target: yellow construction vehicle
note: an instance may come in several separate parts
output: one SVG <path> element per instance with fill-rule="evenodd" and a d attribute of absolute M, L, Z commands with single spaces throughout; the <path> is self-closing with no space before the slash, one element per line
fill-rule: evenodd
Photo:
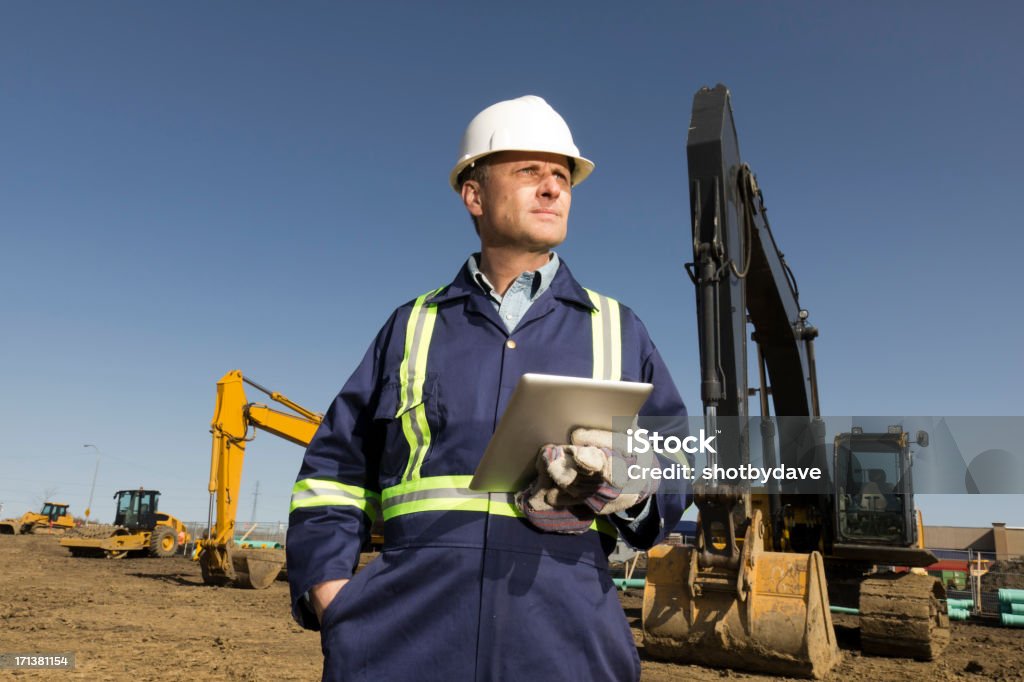
<path fill-rule="evenodd" d="M 826 449 L 826 423 L 820 413 L 813 341 L 818 333 L 799 304 L 797 286 L 768 225 L 762 195 L 751 170 L 741 161 L 728 90 L 721 85 L 696 93 L 687 141 L 694 262 L 686 266 L 695 285 L 702 377 L 703 429 L 718 440 L 705 465 L 735 471 L 750 466 L 750 447 L 760 430 L 761 467 L 821 472 L 819 480 L 767 481 L 763 487 L 713 478 L 694 483 L 694 501 L 699 510 L 696 547 L 659 545 L 649 552 L 643 611 L 644 651 L 655 658 L 791 676 L 821 677 L 840 660 L 830 609 L 834 605 L 859 615 L 862 647 L 866 653 L 929 659 L 940 653 L 949 639 L 944 590 L 936 579 L 914 573 L 875 573 L 876 564 L 923 568 L 937 560 L 924 546 L 920 515 L 914 510 L 911 480 L 911 437 L 898 425 L 881 434 L 850 429 L 835 435 L 831 460 Z M 747 334 L 755 343 L 760 389 L 748 389 Z M 760 417 L 751 419 L 746 402 L 752 393 L 760 396 Z M 919 432 L 916 443 L 926 445 L 927 433 Z"/>
<path fill-rule="evenodd" d="M 306 409 L 277 392 L 268 390 L 234 370 L 224 375 L 217 383 L 217 399 L 211 426 L 213 438 L 209 483 L 210 505 L 207 537 L 197 542 L 197 556 L 201 566 L 204 583 L 212 585 L 231 584 L 240 587 L 263 589 L 269 586 L 280 574 L 285 562 L 284 552 L 279 549 L 246 549 L 239 547 L 235 540 L 235 523 L 246 444 L 254 438 L 255 429 L 262 430 L 305 447 L 314 435 L 322 419 L 322 415 Z M 247 402 L 243 384 L 247 383 L 291 411 L 286 413 L 261 404 Z"/>
<path fill-rule="evenodd" d="M 0 534 L 62 534 L 67 530 L 75 527 L 75 522 L 73 518 L 67 511 L 69 505 L 60 503 L 45 502 L 39 513 L 28 511 L 18 519 L 8 519 L 0 522 Z"/>
<path fill-rule="evenodd" d="M 159 491 L 140 488 L 133 490 L 120 490 L 113 496 L 117 501 L 114 525 L 82 526 L 70 532 L 60 542 L 61 546 L 67 547 L 72 555 L 78 557 L 95 557 L 122 558 L 131 554 L 164 558 L 173 556 L 181 545 L 190 541 L 185 525 L 174 516 L 158 511 Z"/>

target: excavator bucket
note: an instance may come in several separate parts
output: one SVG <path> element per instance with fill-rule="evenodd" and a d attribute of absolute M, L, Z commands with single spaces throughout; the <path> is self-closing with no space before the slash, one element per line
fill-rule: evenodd
<path fill-rule="evenodd" d="M 5 534 L 16 535 L 20 533 L 21 529 L 21 522 L 16 520 L 0 521 L 0 534 Z"/>
<path fill-rule="evenodd" d="M 254 589 L 266 589 L 276 580 L 281 573 L 285 563 L 285 554 L 282 550 L 266 549 L 234 549 L 231 554 L 235 575 L 235 584 L 240 587 Z"/>
<path fill-rule="evenodd" d="M 840 655 L 830 615 L 823 561 L 820 553 L 796 554 L 764 551 L 759 521 L 757 532 L 748 531 L 739 570 L 700 569 L 696 547 L 659 545 L 648 552 L 648 567 L 643 607 L 644 650 L 654 658 L 721 668 L 732 668 L 788 676 L 820 678 L 838 663 Z"/>
<path fill-rule="evenodd" d="M 285 554 L 283 550 L 261 549 L 243 549 L 227 544 L 201 543 L 201 548 L 198 558 L 201 566 L 204 582 L 209 585 L 225 586 L 230 584 L 237 587 L 253 589 L 266 589 L 281 575 L 285 562 Z"/>

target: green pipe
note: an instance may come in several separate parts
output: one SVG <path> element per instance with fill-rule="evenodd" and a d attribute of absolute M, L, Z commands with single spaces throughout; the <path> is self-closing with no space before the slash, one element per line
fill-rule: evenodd
<path fill-rule="evenodd" d="M 998 590 L 998 596 L 1000 603 L 1006 604 L 1019 603 L 1024 603 L 1024 590 L 1020 589 L 1013 589 L 1003 588 Z"/>
<path fill-rule="evenodd" d="M 951 598 L 947 599 L 947 603 L 948 607 L 963 609 L 969 609 L 973 608 L 974 604 L 973 600 L 969 599 L 955 599 Z"/>
<path fill-rule="evenodd" d="M 1004 626 L 1024 628 L 1024 615 L 1020 615 L 1003 613 L 1001 616 L 1001 621 Z"/>
<path fill-rule="evenodd" d="M 645 587 L 645 579 L 631 579 L 617 578 L 612 580 L 618 589 L 624 590 L 627 589 L 637 589 Z"/>
<path fill-rule="evenodd" d="M 1019 615 L 1024 616 L 1024 604 L 1016 603 L 1006 605 L 1008 608 L 1006 612 L 1015 615 Z"/>
<path fill-rule="evenodd" d="M 830 605 L 830 611 L 834 613 L 846 614 L 851 615 L 859 615 L 859 609 L 855 608 L 845 607 L 833 605 Z"/>
<path fill-rule="evenodd" d="M 948 608 L 948 615 L 951 620 L 961 621 L 965 621 L 969 618 L 970 612 L 966 609 Z"/>

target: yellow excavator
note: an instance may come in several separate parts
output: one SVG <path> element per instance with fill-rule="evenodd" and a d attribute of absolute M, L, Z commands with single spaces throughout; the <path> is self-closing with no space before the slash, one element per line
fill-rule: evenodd
<path fill-rule="evenodd" d="M 267 389 L 235 370 L 225 374 L 217 383 L 217 396 L 211 431 L 213 437 L 209 483 L 210 503 L 207 538 L 197 541 L 197 554 L 205 584 L 261 589 L 269 587 L 279 575 L 285 564 L 285 554 L 280 549 L 241 548 L 235 540 L 236 518 L 246 444 L 254 438 L 256 428 L 302 446 L 308 445 L 323 417 L 299 405 L 278 392 Z M 243 384 L 247 384 L 266 394 L 273 401 L 287 408 L 287 412 L 248 401 Z"/>
<path fill-rule="evenodd" d="M 62 534 L 67 530 L 75 527 L 75 522 L 72 516 L 67 512 L 69 504 L 45 502 L 39 513 L 28 511 L 19 518 L 0 521 L 0 534 Z"/>
<path fill-rule="evenodd" d="M 829 441 L 820 411 L 813 342 L 819 333 L 800 306 L 796 282 L 772 235 L 756 178 L 740 157 L 728 89 L 720 85 L 695 94 L 687 145 L 694 262 L 686 266 L 695 286 L 702 377 L 703 429 L 717 437 L 717 452 L 707 455 L 706 469 L 738 470 L 751 466 L 750 445 L 759 442 L 764 469 L 819 471 L 819 480 L 767 480 L 763 486 L 713 478 L 694 483 L 694 500 L 699 512 L 696 546 L 656 546 L 649 553 L 642 615 L 645 653 L 655 658 L 790 676 L 822 677 L 840 658 L 831 616 L 833 605 L 859 617 L 861 646 L 866 653 L 929 660 L 941 653 L 950 637 L 944 590 L 937 579 L 913 572 L 877 573 L 877 565 L 919 568 L 937 561 L 925 547 L 920 514 L 914 509 L 911 476 L 911 444 L 927 445 L 926 431 L 913 438 L 898 424 L 879 434 L 848 427 Z M 755 344 L 760 389 L 748 388 L 747 334 Z M 749 417 L 747 399 L 760 395 L 760 418 Z"/>

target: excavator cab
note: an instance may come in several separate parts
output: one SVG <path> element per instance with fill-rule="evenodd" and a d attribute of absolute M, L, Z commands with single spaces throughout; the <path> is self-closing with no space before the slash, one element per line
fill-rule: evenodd
<path fill-rule="evenodd" d="M 855 428 L 849 433 L 838 434 L 835 439 L 834 457 L 837 491 L 835 498 L 838 542 L 872 545 L 909 547 L 917 543 L 917 528 L 912 507 L 908 502 L 912 499 L 911 464 L 908 435 L 898 426 L 894 426 L 886 433 L 867 433 Z"/>
<path fill-rule="evenodd" d="M 157 513 L 160 491 L 139 489 L 118 491 L 114 496 L 117 501 L 115 524 L 133 531 L 144 530 L 152 530 L 157 524 Z"/>

